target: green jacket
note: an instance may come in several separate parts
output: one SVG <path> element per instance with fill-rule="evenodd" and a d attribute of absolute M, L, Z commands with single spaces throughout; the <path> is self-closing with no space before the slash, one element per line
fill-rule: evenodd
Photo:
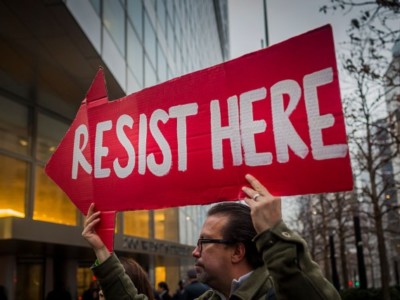
<path fill-rule="evenodd" d="M 341 300 L 336 290 L 323 276 L 317 264 L 313 262 L 304 240 L 282 222 L 275 227 L 256 236 L 254 240 L 264 260 L 264 266 L 256 269 L 234 292 L 229 299 L 254 300 L 266 300 L 272 287 L 274 289 L 275 299 L 282 300 L 292 299 L 319 300 Z M 138 295 L 137 291 L 114 254 L 109 259 L 97 266 L 93 267 L 93 271 L 100 283 L 107 300 L 120 299 L 147 299 L 146 295 Z M 197 299 L 201 300 L 223 300 L 216 291 L 210 290 Z"/>

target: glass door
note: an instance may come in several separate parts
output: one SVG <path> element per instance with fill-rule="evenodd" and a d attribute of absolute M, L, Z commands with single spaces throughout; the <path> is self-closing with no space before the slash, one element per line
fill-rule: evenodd
<path fill-rule="evenodd" d="M 17 265 L 16 288 L 16 300 L 39 300 L 44 299 L 43 291 L 44 291 L 43 287 L 44 269 L 43 262 L 41 261 L 17 260 Z"/>

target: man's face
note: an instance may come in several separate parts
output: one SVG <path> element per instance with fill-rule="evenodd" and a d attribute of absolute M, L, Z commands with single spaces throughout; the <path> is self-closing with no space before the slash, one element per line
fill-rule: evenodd
<path fill-rule="evenodd" d="M 232 247 L 226 244 L 218 243 L 204 243 L 196 247 L 192 253 L 192 254 L 196 259 L 195 267 L 198 280 L 206 284 L 215 289 L 220 290 L 222 284 L 231 284 L 232 279 L 230 277 Z M 228 217 L 224 215 L 213 215 L 208 217 L 203 225 L 200 235 L 200 239 L 210 239 L 223 240 L 224 238 L 222 233 L 224 228 L 228 221 Z"/>

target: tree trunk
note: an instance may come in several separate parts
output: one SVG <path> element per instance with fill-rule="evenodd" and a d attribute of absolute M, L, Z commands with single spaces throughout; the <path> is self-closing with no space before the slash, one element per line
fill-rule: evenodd
<path fill-rule="evenodd" d="M 349 287 L 348 284 L 349 279 L 347 266 L 346 251 L 346 243 L 344 231 L 342 226 L 340 226 L 339 229 L 339 234 L 338 232 L 339 238 L 340 247 L 339 252 L 340 250 L 341 268 L 342 278 L 343 286 L 345 287 Z"/>
<path fill-rule="evenodd" d="M 331 280 L 332 283 L 333 277 L 332 279 L 332 274 L 330 266 L 329 251 L 329 244 L 327 238 L 329 235 L 327 221 L 326 212 L 325 214 L 324 200 L 323 195 L 319 195 L 319 203 L 321 207 L 322 225 L 322 233 L 321 233 L 323 245 L 323 251 L 324 249 L 323 256 L 324 262 L 325 276 Z"/>
<path fill-rule="evenodd" d="M 379 259 L 380 263 L 381 275 L 382 299 L 385 300 L 390 300 L 390 296 L 389 285 L 390 279 L 388 261 L 386 252 L 386 248 L 383 227 L 382 216 L 377 199 L 373 199 L 373 204 L 375 221 L 376 235 L 377 233 L 378 249 Z"/>
<path fill-rule="evenodd" d="M 365 289 L 368 287 L 366 273 L 364 258 L 363 247 L 361 229 L 359 216 L 355 216 L 353 217 L 355 236 L 355 240 L 357 253 L 358 271 L 360 284 L 360 288 Z"/>
<path fill-rule="evenodd" d="M 349 288 L 348 284 L 349 280 L 347 264 L 346 253 L 346 245 L 345 230 L 343 222 L 343 208 L 342 203 L 344 199 L 341 198 L 340 194 L 336 193 L 335 195 L 336 207 L 337 211 L 336 218 L 339 224 L 338 230 L 339 242 L 339 252 L 341 263 L 341 270 L 343 287 Z"/>

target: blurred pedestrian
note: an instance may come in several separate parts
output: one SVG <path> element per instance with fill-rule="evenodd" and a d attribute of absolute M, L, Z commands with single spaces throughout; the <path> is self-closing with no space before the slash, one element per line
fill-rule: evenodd
<path fill-rule="evenodd" d="M 148 275 L 142 267 L 132 258 L 121 257 L 120 260 L 125 270 L 125 273 L 128 275 L 140 294 L 143 294 L 147 296 L 149 300 L 154 300 L 154 292 L 148 278 Z"/>
<path fill-rule="evenodd" d="M 173 293 L 172 300 L 182 300 L 183 298 L 182 299 L 184 288 L 184 282 L 183 280 L 179 280 L 178 285 L 178 287 L 174 294 Z"/>
<path fill-rule="evenodd" d="M 54 290 L 50 291 L 47 295 L 46 300 L 72 300 L 71 294 L 62 286 L 56 286 Z"/>
<path fill-rule="evenodd" d="M 92 281 L 90 284 L 88 289 L 84 291 L 83 295 L 82 296 L 82 300 L 98 300 L 99 298 L 99 289 L 100 291 L 99 285 L 97 281 Z"/>
<path fill-rule="evenodd" d="M 170 294 L 169 293 L 169 288 L 167 283 L 163 281 L 161 282 L 159 282 L 157 286 L 159 286 L 158 287 L 157 291 L 159 295 L 161 300 L 171 300 L 172 298 Z"/>
<path fill-rule="evenodd" d="M 126 274 L 134 284 L 139 294 L 146 295 L 148 300 L 155 300 L 156 298 L 154 292 L 148 279 L 148 276 L 144 269 L 132 258 L 120 257 L 119 259 L 124 269 Z M 108 297 L 102 289 L 100 289 L 99 296 L 99 300 L 108 299 L 109 295 Z M 114 294 L 111 296 L 114 297 Z"/>
<path fill-rule="evenodd" d="M 197 298 L 203 294 L 208 290 L 210 289 L 208 286 L 198 281 L 197 276 L 196 270 L 193 268 L 194 269 L 190 269 L 187 271 L 188 283 L 184 288 L 182 300 L 193 300 Z"/>

